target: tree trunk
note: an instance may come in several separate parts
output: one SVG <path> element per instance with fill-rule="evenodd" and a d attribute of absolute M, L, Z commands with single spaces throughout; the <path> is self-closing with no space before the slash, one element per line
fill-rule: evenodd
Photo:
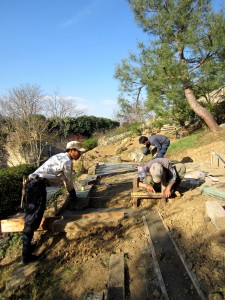
<path fill-rule="evenodd" d="M 219 126 L 218 125 L 214 119 L 211 113 L 199 104 L 199 102 L 197 101 L 195 96 L 191 87 L 187 87 L 184 91 L 185 92 L 185 96 L 190 106 L 197 115 L 204 120 L 206 124 L 212 132 L 216 132 L 219 130 Z"/>

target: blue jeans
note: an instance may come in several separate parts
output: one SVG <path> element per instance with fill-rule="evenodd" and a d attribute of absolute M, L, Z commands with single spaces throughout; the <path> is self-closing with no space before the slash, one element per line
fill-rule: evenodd
<path fill-rule="evenodd" d="M 165 154 L 166 153 L 168 148 L 170 144 L 170 140 L 166 140 L 162 145 L 162 147 L 154 158 L 163 158 Z"/>

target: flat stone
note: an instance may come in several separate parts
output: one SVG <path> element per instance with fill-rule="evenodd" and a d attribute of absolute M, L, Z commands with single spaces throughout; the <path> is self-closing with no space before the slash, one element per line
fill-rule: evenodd
<path fill-rule="evenodd" d="M 104 298 L 104 293 L 102 292 L 97 292 L 99 293 L 93 292 L 86 292 L 85 297 L 84 295 L 84 300 L 103 300 Z"/>
<path fill-rule="evenodd" d="M 225 189 L 221 188 L 220 189 L 218 188 L 214 188 L 210 186 L 205 186 L 201 189 L 201 193 L 204 194 L 205 194 L 221 198 L 224 198 L 225 201 Z"/>
<path fill-rule="evenodd" d="M 38 266 L 39 262 L 37 260 L 37 262 L 30 264 L 25 265 L 20 262 L 15 268 L 12 275 L 8 281 L 6 283 L 6 290 L 8 291 L 23 287 L 27 282 L 27 278 L 31 276 L 35 276 Z"/>
<path fill-rule="evenodd" d="M 206 213 L 210 218 L 212 222 L 218 230 L 220 230 L 225 229 L 225 211 L 221 205 L 217 202 L 211 201 L 206 201 Z"/>
<path fill-rule="evenodd" d="M 121 300 L 125 299 L 125 293 L 124 280 L 125 276 L 124 271 L 124 254 L 122 251 L 122 253 L 111 255 L 110 259 L 109 268 L 108 289 L 108 295 L 107 299 L 110 300 L 120 299 Z"/>

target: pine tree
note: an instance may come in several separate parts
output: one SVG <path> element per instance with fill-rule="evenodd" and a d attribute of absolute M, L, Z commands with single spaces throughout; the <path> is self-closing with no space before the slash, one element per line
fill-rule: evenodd
<path fill-rule="evenodd" d="M 115 77 L 118 78 L 123 85 L 125 87 L 131 77 L 137 75 L 136 79 L 132 78 L 132 82 L 137 82 L 138 76 L 140 86 L 145 87 L 147 91 L 147 98 L 146 105 L 151 109 L 172 111 L 175 104 L 179 102 L 186 101 L 194 112 L 204 121 L 211 131 L 216 132 L 219 128 L 211 113 L 195 99 L 210 91 L 223 85 L 225 81 L 225 22 L 224 15 L 222 10 L 216 13 L 212 9 L 210 1 L 206 0 L 193 1 L 189 0 L 172 1 L 148 0 L 130 0 L 130 6 L 133 11 L 138 24 L 149 36 L 149 45 L 142 43 L 139 44 L 140 53 L 139 56 L 131 55 L 129 60 L 130 66 L 124 67 L 124 61 L 117 68 Z M 129 85 L 130 90 L 135 85 L 130 82 Z"/>

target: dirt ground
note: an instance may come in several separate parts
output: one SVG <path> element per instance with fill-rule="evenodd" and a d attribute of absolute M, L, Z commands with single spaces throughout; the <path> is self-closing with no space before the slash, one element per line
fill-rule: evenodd
<path fill-rule="evenodd" d="M 180 251 L 190 271 L 198 283 L 206 299 L 215 300 L 225 299 L 225 231 L 218 231 L 206 215 L 204 203 L 208 200 L 215 200 L 225 206 L 225 202 L 207 195 L 202 195 L 201 189 L 204 185 L 225 188 L 225 170 L 221 163 L 218 168 L 216 160 L 211 166 L 211 151 L 217 152 L 225 159 L 225 141 L 224 132 L 217 135 L 209 133 L 202 137 L 195 149 L 177 152 L 166 156 L 170 159 L 179 161 L 188 157 L 190 162 L 186 163 L 187 172 L 206 172 L 218 179 L 217 183 L 206 177 L 201 183 L 188 185 L 184 182 L 180 186 L 181 197 L 170 199 L 164 204 L 159 204 L 150 200 L 141 200 L 137 209 L 131 209 L 131 203 L 132 181 L 136 173 L 132 172 L 108 176 L 102 176 L 94 186 L 91 198 L 90 207 L 99 211 L 124 211 L 126 215 L 123 219 L 106 223 L 99 221 L 97 227 L 92 224 L 84 230 L 77 233 L 65 233 L 37 232 L 35 236 L 37 247 L 35 253 L 42 255 L 41 261 L 35 266 L 22 266 L 20 262 L 21 256 L 21 241 L 20 236 L 14 236 L 10 238 L 11 243 L 3 254 L 1 260 L 0 299 L 84 299 L 88 292 L 101 292 L 106 295 L 108 280 L 110 258 L 112 254 L 124 253 L 125 259 L 126 289 L 126 299 L 142 300 L 147 299 L 163 299 L 158 282 L 154 273 L 148 241 L 146 237 L 143 221 L 143 217 L 153 206 L 157 208 Z M 83 165 L 87 168 L 98 162 L 106 162 L 117 155 L 117 150 L 121 145 L 120 141 L 113 145 L 99 146 L 85 154 Z M 129 153 L 138 146 L 137 138 L 127 139 L 127 145 L 119 156 L 122 161 L 128 161 Z M 148 283 L 144 282 L 147 277 Z"/>

